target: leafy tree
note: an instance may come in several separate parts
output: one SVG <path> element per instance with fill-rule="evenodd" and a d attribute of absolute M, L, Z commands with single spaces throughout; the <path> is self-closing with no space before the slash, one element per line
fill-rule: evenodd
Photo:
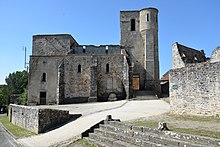
<path fill-rule="evenodd" d="M 2 105 L 6 104 L 6 100 L 8 95 L 9 95 L 9 92 L 6 85 L 1 85 L 0 88 L 0 105 L 4 104 Z"/>
<path fill-rule="evenodd" d="M 27 105 L 28 94 L 28 90 L 26 89 L 24 89 L 24 92 L 20 95 L 19 100 L 18 104 L 19 103 L 21 105 Z"/>
<path fill-rule="evenodd" d="M 10 93 L 15 94 L 20 94 L 24 92 L 24 88 L 25 89 L 27 88 L 28 80 L 28 72 L 24 70 L 25 71 L 17 71 L 12 73 L 11 72 L 7 78 L 6 76 L 5 82 L 6 80 L 8 91 L 9 89 Z"/>

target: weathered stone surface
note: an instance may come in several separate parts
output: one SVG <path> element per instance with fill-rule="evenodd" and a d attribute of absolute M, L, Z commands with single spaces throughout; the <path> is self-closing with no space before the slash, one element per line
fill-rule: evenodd
<path fill-rule="evenodd" d="M 171 111 L 174 113 L 182 114 L 201 115 L 206 115 L 219 116 L 220 110 L 220 70 L 219 54 L 219 48 L 213 51 L 212 55 L 211 60 L 207 60 L 210 58 L 206 58 L 203 50 L 199 51 L 176 43 L 173 46 L 173 69 L 170 73 L 169 80 Z"/>
<path fill-rule="evenodd" d="M 210 62 L 212 63 L 216 62 L 220 62 L 220 47 L 217 47 L 212 53 Z"/>
<path fill-rule="evenodd" d="M 130 57 L 131 64 L 133 64 L 133 74 L 135 75 L 139 75 L 140 77 L 140 89 L 149 89 L 154 90 L 157 94 L 157 92 L 160 93 L 160 86 L 158 86 L 159 82 L 159 68 L 158 45 L 158 21 L 157 23 L 158 15 L 158 10 L 154 8 L 147 8 L 139 11 L 121 11 L 120 16 L 121 38 L 121 45 L 125 47 Z M 135 20 L 135 30 L 131 30 L 131 19 Z"/>
<path fill-rule="evenodd" d="M 117 97 L 115 93 L 111 93 L 108 98 L 108 101 L 116 101 L 117 99 Z"/>
<path fill-rule="evenodd" d="M 34 107 L 23 106 L 19 105 L 11 104 L 10 107 L 10 111 L 9 115 L 10 121 L 11 122 L 14 124 L 19 126 L 36 133 L 40 133 L 45 131 L 53 127 L 57 126 L 57 125 L 66 121 L 70 118 L 69 113 L 69 111 L 58 110 L 52 109 L 45 109 Z"/>
<path fill-rule="evenodd" d="M 126 124 L 122 122 L 108 121 L 104 121 L 104 124 L 100 124 L 100 128 L 96 128 L 93 133 L 89 133 L 89 138 L 93 138 L 95 140 L 99 142 L 100 141 L 102 142 L 104 146 L 107 145 L 111 145 L 120 146 L 124 144 L 128 146 L 178 146 L 185 147 L 183 146 L 192 147 L 198 147 L 215 146 L 219 146 L 220 140 L 218 139 L 205 137 L 186 134 L 169 131 L 160 131 L 157 129 L 150 128 L 146 127 L 141 127 L 133 126 Z M 118 141 L 122 143 L 121 145 L 117 144 Z M 127 126 L 130 126 L 130 128 L 126 130 Z"/>
<path fill-rule="evenodd" d="M 121 11 L 121 45 L 102 45 L 98 46 L 92 45 L 79 45 L 71 35 L 67 34 L 43 35 L 33 35 L 33 41 L 32 54 L 30 58 L 30 72 L 28 89 L 29 89 L 28 101 L 29 105 L 57 104 L 72 103 L 89 102 L 88 98 L 97 97 L 97 101 L 107 101 L 111 93 L 115 93 L 118 100 L 125 99 L 131 97 L 133 89 L 132 84 L 132 79 L 133 75 L 138 75 L 140 78 L 140 89 L 150 89 L 157 93 L 158 97 L 160 95 L 159 72 L 158 45 L 158 27 L 157 16 L 158 10 L 154 8 L 148 8 L 138 11 Z M 131 31 L 131 19 L 135 21 L 135 30 Z"/>
<path fill-rule="evenodd" d="M 209 115 L 216 116 L 220 114 L 220 69 L 220 62 L 212 63 L 207 62 L 203 63 L 200 63 L 188 65 L 187 67 L 176 69 L 171 70 L 170 75 L 170 93 L 171 111 L 175 113 L 183 114 L 200 115 Z"/>
<path fill-rule="evenodd" d="M 194 63 L 198 63 L 207 61 L 207 57 L 206 59 L 205 54 L 203 50 L 198 51 L 198 50 L 191 48 L 187 47 L 176 42 L 176 43 L 173 44 L 172 49 L 172 59 L 173 69 L 185 67 L 187 64 Z"/>

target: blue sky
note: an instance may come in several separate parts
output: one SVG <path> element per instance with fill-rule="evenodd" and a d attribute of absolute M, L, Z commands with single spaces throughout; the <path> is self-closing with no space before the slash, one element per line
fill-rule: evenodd
<path fill-rule="evenodd" d="M 105 44 L 120 44 L 120 22 L 119 18 L 120 10 L 136 10 L 149 7 L 156 7 L 159 11 L 159 47 L 160 69 L 161 75 L 163 74 L 172 67 L 172 57 L 171 47 L 174 42 L 178 42 L 187 46 L 198 49 L 204 49 L 207 56 L 210 56 L 213 49 L 220 45 L 220 15 L 219 10 L 220 4 L 220 0 L 135 0 L 54 0 L 1 0 L 0 3 L 0 84 L 5 83 L 5 77 L 10 73 L 20 70 L 24 70 L 24 55 L 23 46 L 26 46 L 28 50 L 28 57 L 31 53 L 32 45 L 32 35 L 39 34 L 67 33 L 72 35 L 77 40 L 79 44 L 92 44 L 96 45 Z"/>

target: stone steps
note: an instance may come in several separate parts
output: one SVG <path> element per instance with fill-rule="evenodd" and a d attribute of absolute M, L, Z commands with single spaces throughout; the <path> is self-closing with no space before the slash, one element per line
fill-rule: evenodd
<path fill-rule="evenodd" d="M 125 141 L 129 141 L 129 142 L 139 146 L 168 146 L 173 147 L 182 146 L 186 146 L 197 147 L 201 145 L 194 144 L 190 142 L 190 143 L 183 141 L 170 138 L 167 138 L 163 136 L 159 136 L 158 134 L 148 133 L 137 132 L 126 130 L 120 128 L 116 128 L 112 126 L 108 125 L 102 125 L 104 126 L 100 126 L 100 128 L 99 133 L 102 129 L 103 133 L 102 134 L 100 132 L 100 135 L 104 135 L 108 137 L 114 136 L 114 138 L 119 139 Z M 114 133 L 110 132 L 113 131 Z M 105 131 L 106 134 L 104 134 Z M 97 131 L 96 129 L 95 132 Z"/>
<path fill-rule="evenodd" d="M 139 91 L 135 91 L 134 94 L 135 97 L 131 99 L 134 100 L 154 100 L 159 98 L 154 94 L 154 92 L 153 91 L 145 90 L 141 90 Z"/>
<path fill-rule="evenodd" d="M 86 139 L 98 145 L 98 146 L 123 147 L 143 146 L 150 147 L 168 146 L 171 147 L 197 147 L 216 146 L 220 146 L 220 140 L 206 137 L 197 136 L 189 135 L 190 134 L 177 133 L 169 131 L 158 131 L 160 130 L 144 127 L 140 127 L 134 126 L 116 121 L 104 121 L 104 124 L 99 124 L 99 128 L 94 129 L 93 133 L 89 133 L 89 137 L 86 137 Z"/>
<path fill-rule="evenodd" d="M 155 144 L 155 143 L 144 140 L 142 140 L 138 138 L 133 137 L 124 135 L 119 133 L 112 132 L 108 130 L 107 130 L 98 129 L 94 130 L 94 133 L 100 136 L 104 136 L 108 138 L 113 138 L 117 140 L 119 140 L 127 144 L 129 144 L 129 146 L 146 146 L 153 147 L 162 146 L 159 144 Z"/>
<path fill-rule="evenodd" d="M 99 134 L 94 133 L 90 133 L 89 136 L 90 137 L 85 137 L 83 138 L 99 146 L 100 147 L 137 147 L 134 145 L 129 143 L 116 139 L 114 139 L 110 137 L 103 136 Z"/>

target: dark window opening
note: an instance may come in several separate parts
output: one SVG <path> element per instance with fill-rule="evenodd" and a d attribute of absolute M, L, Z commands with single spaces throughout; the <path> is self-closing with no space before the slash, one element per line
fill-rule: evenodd
<path fill-rule="evenodd" d="M 106 73 L 109 73 L 109 64 L 106 64 Z"/>
<path fill-rule="evenodd" d="M 131 19 L 131 31 L 135 31 L 135 19 Z"/>
<path fill-rule="evenodd" d="M 149 21 L 149 12 L 147 15 L 147 21 Z"/>
<path fill-rule="evenodd" d="M 158 22 L 158 15 L 156 15 L 156 22 Z"/>
<path fill-rule="evenodd" d="M 42 76 L 42 82 L 46 82 L 46 73 L 43 73 Z"/>
<path fill-rule="evenodd" d="M 46 105 L 46 92 L 40 92 L 40 105 Z"/>
<path fill-rule="evenodd" d="M 79 63 L 78 68 L 78 73 L 81 73 L 81 65 Z"/>

